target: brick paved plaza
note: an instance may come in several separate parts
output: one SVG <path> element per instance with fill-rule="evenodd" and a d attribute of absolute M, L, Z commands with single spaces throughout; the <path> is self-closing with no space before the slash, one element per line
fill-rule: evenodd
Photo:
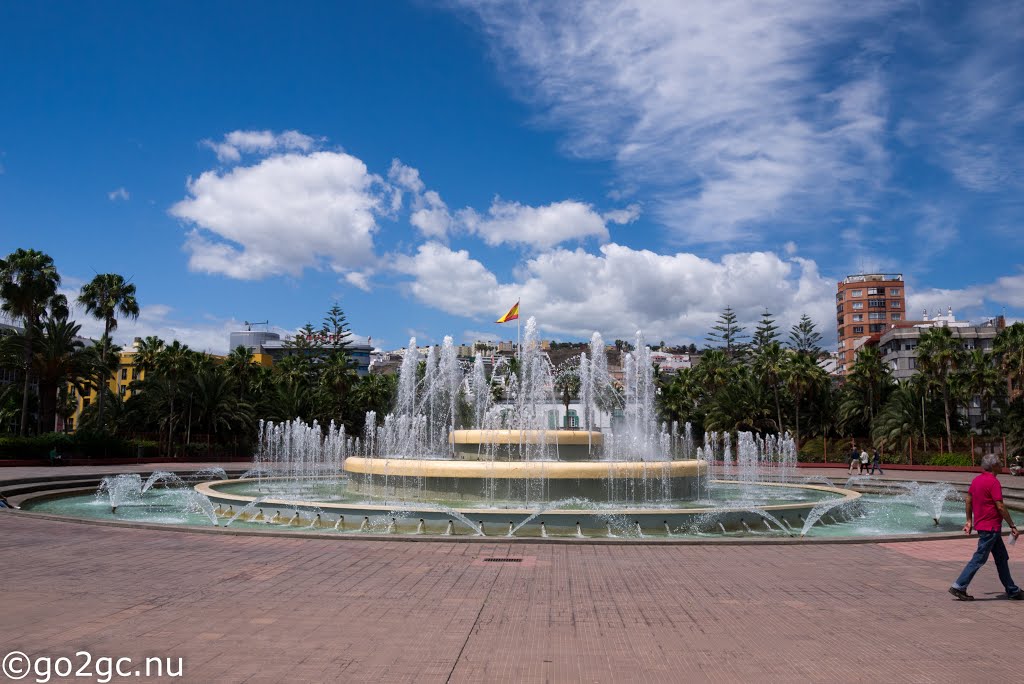
<path fill-rule="evenodd" d="M 363 541 L 201 534 L 63 522 L 0 511 L 0 569 L 3 591 L 0 638 L 3 649 L 56 657 L 86 649 L 96 656 L 183 656 L 185 682 L 599 681 L 847 681 L 956 682 L 1019 678 L 1024 604 L 1005 600 L 990 562 L 970 586 L 978 601 L 957 603 L 945 591 L 974 548 L 975 539 L 882 544 L 732 545 L 681 546 Z M 1024 576 L 1024 564 L 1011 546 L 1011 566 L 1019 582 Z M 521 563 L 483 562 L 484 557 L 522 557 Z"/>

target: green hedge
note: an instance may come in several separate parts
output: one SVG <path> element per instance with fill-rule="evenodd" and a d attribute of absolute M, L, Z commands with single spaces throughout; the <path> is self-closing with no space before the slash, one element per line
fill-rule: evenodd
<path fill-rule="evenodd" d="M 968 467 L 972 466 L 970 453 L 955 453 L 927 455 L 923 461 L 919 463 L 915 457 L 915 464 L 931 465 L 938 466 L 963 466 Z"/>
<path fill-rule="evenodd" d="M 91 433 L 48 433 L 39 436 L 25 437 L 10 436 L 0 437 L 0 459 L 33 459 L 48 460 L 52 450 L 56 449 L 58 454 L 66 458 L 134 458 L 138 457 L 149 458 L 157 456 L 158 448 L 156 442 L 141 440 L 127 440 L 107 435 Z"/>

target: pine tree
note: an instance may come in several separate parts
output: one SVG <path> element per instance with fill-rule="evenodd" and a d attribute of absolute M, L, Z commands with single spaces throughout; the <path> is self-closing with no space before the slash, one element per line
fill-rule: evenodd
<path fill-rule="evenodd" d="M 717 323 L 708 334 L 707 339 L 710 348 L 724 350 L 730 361 L 745 354 L 749 346 L 746 341 L 750 336 L 744 335 L 745 327 L 739 325 L 737 316 L 731 306 L 727 306 L 720 316 Z"/>
<path fill-rule="evenodd" d="M 345 314 L 336 302 L 327 312 L 323 320 L 322 332 L 327 336 L 329 341 L 334 345 L 340 348 L 347 348 L 351 343 L 351 332 L 348 326 Z"/>
<path fill-rule="evenodd" d="M 753 339 L 753 350 L 757 353 L 768 345 L 777 340 L 781 336 L 778 332 L 778 326 L 775 325 L 775 320 L 770 312 L 766 308 L 756 329 Z"/>
<path fill-rule="evenodd" d="M 805 314 L 803 314 L 799 323 L 793 326 L 789 335 L 790 347 L 797 352 L 809 355 L 815 358 L 819 356 L 821 352 L 820 343 L 822 339 L 822 335 L 816 331 L 816 327 L 813 321 Z"/>

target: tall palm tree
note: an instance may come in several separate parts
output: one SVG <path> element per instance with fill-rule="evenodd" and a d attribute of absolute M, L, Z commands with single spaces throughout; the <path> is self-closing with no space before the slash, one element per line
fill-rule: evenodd
<path fill-rule="evenodd" d="M 881 405 L 884 390 L 891 382 L 891 371 L 885 364 L 878 346 L 862 346 L 857 352 L 855 361 L 848 376 L 847 381 L 863 391 L 865 397 L 869 424 L 873 421 L 877 408 Z"/>
<path fill-rule="evenodd" d="M 964 364 L 960 374 L 960 382 L 967 397 L 979 399 L 982 416 L 982 423 L 987 423 L 988 415 L 995 400 L 1000 394 L 1002 379 L 1001 374 L 992 356 L 981 349 L 976 349 L 966 356 Z"/>
<path fill-rule="evenodd" d="M 25 337 L 22 357 L 23 387 L 20 433 L 23 437 L 27 433 L 28 409 L 32 355 L 34 339 L 40 320 L 47 311 L 55 317 L 67 317 L 67 299 L 57 291 L 62 281 L 51 257 L 36 250 L 18 249 L 0 261 L 0 309 L 12 319 L 23 324 Z"/>
<path fill-rule="evenodd" d="M 805 353 L 796 353 L 788 356 L 784 376 L 786 386 L 793 398 L 795 410 L 795 440 L 798 451 L 800 446 L 800 410 L 803 399 L 812 395 L 828 381 L 828 377 L 812 356 Z"/>
<path fill-rule="evenodd" d="M 85 379 L 90 375 L 88 355 L 83 352 L 84 344 L 78 336 L 81 326 L 64 318 L 56 318 L 48 316 L 42 323 L 36 335 L 37 339 L 33 353 L 33 367 L 39 383 L 41 425 L 47 430 L 56 430 L 57 399 L 60 387 L 71 383 L 82 394 L 87 393 L 88 384 Z"/>
<path fill-rule="evenodd" d="M 168 416 L 167 420 L 168 438 L 168 453 L 173 455 L 174 433 L 176 421 L 175 411 L 180 385 L 195 369 L 194 353 L 188 347 L 175 340 L 170 345 L 166 345 L 156 357 L 154 373 L 167 383 L 168 393 Z"/>
<path fill-rule="evenodd" d="M 108 355 L 110 334 L 117 328 L 118 315 L 137 320 L 140 311 L 136 298 L 136 289 L 134 284 L 127 282 L 120 274 L 106 273 L 96 275 L 90 282 L 83 286 L 78 301 L 85 309 L 87 313 L 104 322 L 104 332 L 101 358 L 105 365 Z M 100 392 L 98 409 L 99 413 L 99 423 L 103 423 L 105 400 L 105 392 Z"/>
<path fill-rule="evenodd" d="M 239 345 L 230 351 L 224 362 L 224 366 L 227 372 L 236 384 L 238 389 L 239 399 L 243 399 L 248 390 L 250 379 L 255 375 L 257 367 L 253 363 L 253 355 L 245 345 Z"/>
<path fill-rule="evenodd" d="M 951 419 L 954 397 L 950 380 L 963 361 L 963 351 L 959 341 L 954 337 L 949 327 L 932 327 L 922 332 L 916 352 L 918 370 L 928 383 L 939 390 L 943 399 L 947 445 L 947 450 L 952 451 Z"/>
<path fill-rule="evenodd" d="M 770 341 L 759 347 L 754 358 L 753 369 L 758 380 L 772 390 L 776 412 L 776 425 L 780 433 L 784 431 L 779 393 L 786 364 L 787 351 L 776 341 Z"/>
<path fill-rule="evenodd" d="M 1011 400 L 1024 389 L 1024 323 L 1017 322 L 999 332 L 994 342 L 993 351 L 999 362 L 1006 378 L 1008 394 Z"/>

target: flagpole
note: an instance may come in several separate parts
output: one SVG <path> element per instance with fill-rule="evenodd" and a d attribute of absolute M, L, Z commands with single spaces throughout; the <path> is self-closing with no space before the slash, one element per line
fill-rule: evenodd
<path fill-rule="evenodd" d="M 515 318 L 515 345 L 519 350 L 519 360 L 522 361 L 522 339 L 519 334 L 519 323 L 522 318 L 522 299 L 515 303 L 519 308 L 519 312 Z"/>

